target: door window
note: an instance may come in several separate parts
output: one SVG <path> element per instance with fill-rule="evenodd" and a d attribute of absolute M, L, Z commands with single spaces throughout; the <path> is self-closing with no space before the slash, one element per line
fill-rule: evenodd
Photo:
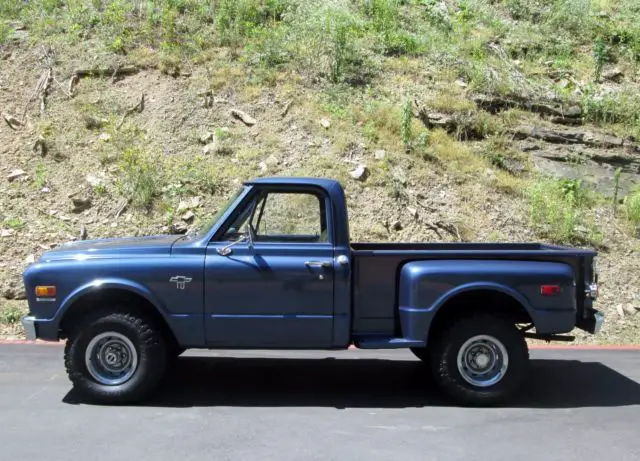
<path fill-rule="evenodd" d="M 233 240 L 248 235 L 250 222 L 255 234 L 255 240 L 259 242 L 328 242 L 326 212 L 323 199 L 314 193 L 304 192 L 270 192 L 261 195 L 242 212 L 225 234 L 225 240 Z"/>

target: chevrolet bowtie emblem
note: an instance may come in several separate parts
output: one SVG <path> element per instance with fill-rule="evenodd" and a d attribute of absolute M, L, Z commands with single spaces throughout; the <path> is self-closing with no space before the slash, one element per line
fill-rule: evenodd
<path fill-rule="evenodd" d="M 175 276 L 171 277 L 169 281 L 172 283 L 176 283 L 176 288 L 181 290 L 185 290 L 186 284 L 191 282 L 192 278 L 180 275 Z"/>

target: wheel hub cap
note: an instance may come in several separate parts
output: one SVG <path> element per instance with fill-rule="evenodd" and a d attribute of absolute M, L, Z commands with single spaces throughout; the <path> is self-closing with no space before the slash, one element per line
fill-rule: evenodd
<path fill-rule="evenodd" d="M 496 338 L 488 335 L 478 335 L 469 339 L 460 347 L 457 358 L 457 364 L 459 373 L 466 382 L 478 387 L 488 387 L 496 384 L 502 380 L 506 373 L 508 366 L 508 354 L 506 349 L 502 343 Z"/>
<path fill-rule="evenodd" d="M 107 332 L 97 335 L 92 339 L 87 347 L 85 354 L 85 364 L 89 373 L 95 380 L 101 384 L 114 386 L 122 384 L 130 379 L 136 371 L 138 362 L 138 355 L 136 349 L 130 339 L 121 333 L 113 332 Z"/>

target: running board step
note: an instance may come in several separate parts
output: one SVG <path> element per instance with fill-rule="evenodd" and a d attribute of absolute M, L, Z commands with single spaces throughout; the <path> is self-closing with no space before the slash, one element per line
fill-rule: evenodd
<path fill-rule="evenodd" d="M 527 338 L 548 341 L 573 342 L 575 340 L 575 336 L 567 335 L 558 335 L 552 334 L 544 335 L 533 333 L 528 333 L 526 332 L 522 334 Z"/>
<path fill-rule="evenodd" d="M 396 349 L 416 347 L 425 347 L 426 345 L 424 341 L 406 339 L 404 338 L 373 336 L 362 336 L 354 338 L 354 345 L 361 349 Z"/>

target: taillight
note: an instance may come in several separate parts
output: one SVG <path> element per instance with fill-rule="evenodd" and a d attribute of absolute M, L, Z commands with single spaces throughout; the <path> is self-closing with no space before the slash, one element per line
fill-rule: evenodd
<path fill-rule="evenodd" d="M 559 295 L 561 292 L 561 287 L 558 285 L 542 285 L 540 288 L 541 295 L 546 296 L 552 296 Z"/>

